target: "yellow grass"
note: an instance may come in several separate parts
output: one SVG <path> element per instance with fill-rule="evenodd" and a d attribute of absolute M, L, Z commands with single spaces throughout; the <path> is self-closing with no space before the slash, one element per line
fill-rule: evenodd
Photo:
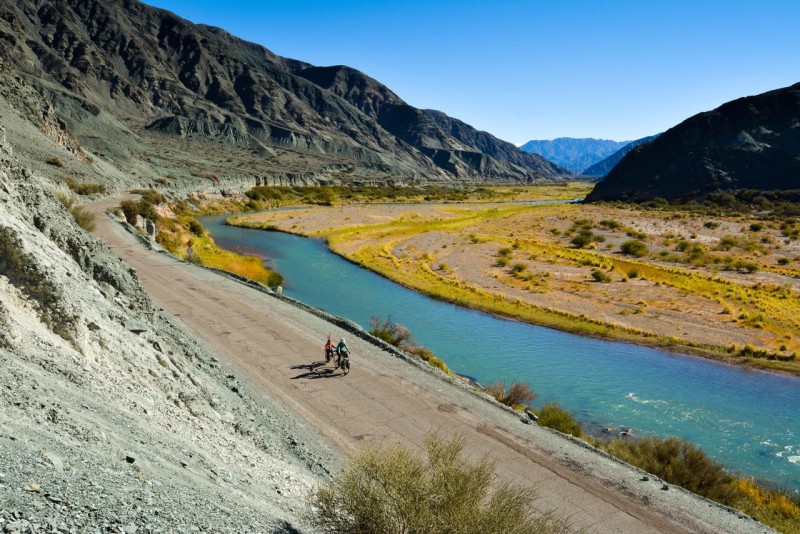
<path fill-rule="evenodd" d="M 279 285 L 280 275 L 266 268 L 260 256 L 242 255 L 219 248 L 210 236 L 206 235 L 199 236 L 192 233 L 188 230 L 189 221 L 194 219 L 184 214 L 171 220 L 163 220 L 160 225 L 160 232 L 157 238 L 162 245 L 169 251 L 187 261 L 196 262 L 205 266 L 221 269 L 270 286 Z M 191 246 L 192 254 L 187 253 Z"/>
<path fill-rule="evenodd" d="M 789 534 L 795 534 L 800 533 L 800 507 L 797 502 L 790 499 L 786 494 L 776 490 L 768 490 L 756 484 L 754 480 L 749 478 L 740 478 L 735 481 L 735 488 L 742 497 L 736 504 L 737 508 L 755 517 L 760 521 L 773 527 L 782 532 Z"/>

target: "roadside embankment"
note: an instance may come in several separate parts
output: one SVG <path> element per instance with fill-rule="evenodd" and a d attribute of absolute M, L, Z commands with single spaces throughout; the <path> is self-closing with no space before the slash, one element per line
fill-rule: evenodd
<path fill-rule="evenodd" d="M 18 165 L 0 129 L 0 408 L 0 531 L 16 532 L 112 530 L 116 532 L 161 531 L 267 532 L 305 530 L 305 495 L 339 464 L 327 441 L 277 401 L 252 386 L 250 379 L 182 328 L 176 318 L 163 313 L 142 288 L 135 273 L 97 240 L 80 229 L 54 196 L 50 183 Z"/>

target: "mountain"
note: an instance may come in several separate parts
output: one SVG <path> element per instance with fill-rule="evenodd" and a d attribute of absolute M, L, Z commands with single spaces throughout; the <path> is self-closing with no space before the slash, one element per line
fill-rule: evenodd
<path fill-rule="evenodd" d="M 655 135 L 646 137 L 630 142 L 606 158 L 601 161 L 596 163 L 582 171 L 581 174 L 585 176 L 604 178 L 615 165 L 629 152 L 636 147 L 651 141 L 661 134 Z"/>
<path fill-rule="evenodd" d="M 620 200 L 641 201 L 657 197 L 688 200 L 702 198 L 712 192 L 737 189 L 774 190 L 800 189 L 800 83 L 788 87 L 731 101 L 711 111 L 698 114 L 663 133 L 656 139 L 629 152 L 593 190 L 587 200 Z"/>
<path fill-rule="evenodd" d="M 617 141 L 589 138 L 573 138 L 564 137 L 551 140 L 531 140 L 519 147 L 522 151 L 539 155 L 573 172 L 578 173 L 609 156 L 619 149 L 626 145 L 628 141 Z"/>
<path fill-rule="evenodd" d="M 171 13 L 131 0 L 15 0 L 0 3 L 0 56 L 10 76 L 33 87 L 60 122 L 64 135 L 54 140 L 78 159 L 103 160 L 130 179 L 145 181 L 167 176 L 181 183 L 197 182 L 200 175 L 272 183 L 417 182 L 532 182 L 569 178 L 572 174 L 541 157 L 524 154 L 511 145 L 438 112 L 413 108 L 377 81 L 349 67 L 316 67 L 304 62 L 278 56 L 261 46 L 244 41 L 218 28 L 192 24 Z M 36 121 L 39 103 L 26 106 L 30 120 Z"/>

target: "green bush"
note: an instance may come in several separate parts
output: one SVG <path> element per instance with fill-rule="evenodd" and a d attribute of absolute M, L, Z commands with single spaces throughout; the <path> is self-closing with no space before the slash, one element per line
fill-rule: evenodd
<path fill-rule="evenodd" d="M 515 274 L 519 274 L 525 271 L 527 267 L 524 263 L 517 263 L 512 266 L 512 272 Z"/>
<path fill-rule="evenodd" d="M 673 437 L 662 439 L 650 437 L 635 439 L 617 439 L 600 444 L 602 448 L 613 455 L 667 481 L 718 502 L 731 503 L 735 495 L 732 476 L 725 471 L 722 465 L 712 460 L 701 450 L 686 441 Z"/>
<path fill-rule="evenodd" d="M 556 403 L 546 403 L 537 413 L 539 419 L 537 423 L 541 426 L 545 426 L 573 436 L 581 439 L 585 435 L 580 424 L 575 421 L 571 413 L 565 410 Z"/>
<path fill-rule="evenodd" d="M 632 268 L 627 273 L 627 277 L 633 279 L 633 278 L 637 278 L 639 276 L 639 272 L 638 269 Z"/>
<path fill-rule="evenodd" d="M 602 271 L 597 269 L 593 269 L 591 273 L 592 278 L 597 282 L 602 283 L 608 283 L 612 281 L 611 277 Z"/>
<path fill-rule="evenodd" d="M 570 240 L 571 244 L 577 248 L 584 248 L 591 244 L 595 235 L 591 230 L 586 229 L 582 230 Z"/>
<path fill-rule="evenodd" d="M 188 227 L 189 231 L 195 235 L 202 237 L 205 233 L 205 229 L 200 222 L 193 218 L 188 221 Z"/>
<path fill-rule="evenodd" d="M 761 231 L 764 227 L 764 223 L 751 223 L 749 226 L 750 231 L 757 232 Z"/>
<path fill-rule="evenodd" d="M 96 222 L 94 213 L 91 212 L 81 205 L 77 198 L 74 195 L 58 194 L 55 196 L 68 211 L 78 225 L 85 230 L 90 232 L 96 229 Z"/>
<path fill-rule="evenodd" d="M 626 235 L 630 237 L 635 239 L 642 240 L 646 238 L 648 234 L 641 232 L 634 229 L 630 229 L 626 230 Z"/>
<path fill-rule="evenodd" d="M 603 227 L 608 229 L 611 230 L 617 229 L 621 227 L 621 225 L 619 222 L 612 220 L 601 220 L 599 224 Z"/>
<path fill-rule="evenodd" d="M 380 533 L 385 534 L 423 533 L 430 534 L 506 534 L 569 532 L 569 526 L 551 515 L 532 516 L 531 505 L 536 496 L 532 490 L 504 484 L 492 484 L 495 464 L 485 458 L 474 464 L 467 463 L 462 456 L 464 441 L 460 438 L 445 439 L 430 433 L 425 440 L 426 459 L 422 460 L 401 444 L 376 448 L 369 445 L 358 455 L 352 458 L 327 487 L 321 487 L 312 493 L 310 519 L 318 532 L 352 534 Z"/>
<path fill-rule="evenodd" d="M 643 242 L 639 240 L 634 239 L 623 242 L 620 247 L 620 250 L 623 254 L 630 255 L 637 257 L 642 257 L 648 254 L 649 251 L 647 245 Z"/>

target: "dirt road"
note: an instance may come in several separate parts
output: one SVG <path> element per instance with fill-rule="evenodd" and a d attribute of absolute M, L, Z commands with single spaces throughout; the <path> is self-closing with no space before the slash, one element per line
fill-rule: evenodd
<path fill-rule="evenodd" d="M 98 214 L 96 234 L 135 271 L 153 300 L 246 373 L 269 394 L 278 398 L 324 435 L 345 449 L 356 448 L 365 441 L 397 441 L 419 449 L 427 432 L 433 430 L 448 434 L 458 433 L 466 437 L 468 456 L 488 455 L 497 462 L 497 476 L 512 482 L 536 486 L 540 497 L 535 506 L 541 510 L 558 509 L 578 527 L 585 527 L 591 532 L 766 532 L 767 528 L 678 489 L 663 490 L 660 480 L 641 481 L 642 473 L 543 428 L 523 424 L 520 419 L 465 390 L 397 358 L 354 336 L 349 336 L 353 369 L 345 378 L 338 373 L 323 375 L 309 372 L 305 366 L 321 359 L 324 340 L 329 331 L 337 338 L 348 334 L 295 306 L 208 271 L 147 249 L 103 213 L 108 201 L 90 206 Z"/>

